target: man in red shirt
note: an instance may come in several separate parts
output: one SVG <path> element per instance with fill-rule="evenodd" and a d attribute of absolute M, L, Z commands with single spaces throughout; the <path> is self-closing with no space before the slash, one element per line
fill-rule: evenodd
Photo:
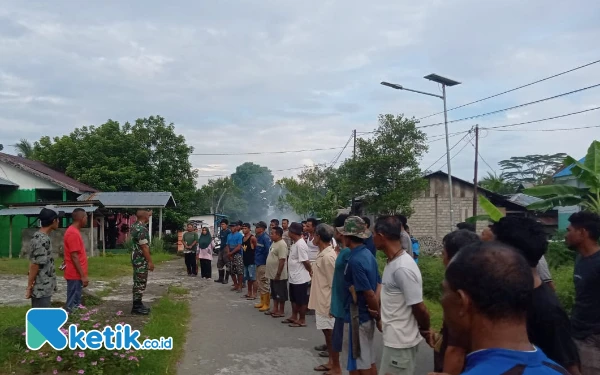
<path fill-rule="evenodd" d="M 72 216 L 73 222 L 66 231 L 64 237 L 64 257 L 65 265 L 64 276 L 67 282 L 67 300 L 65 309 L 69 312 L 81 305 L 82 289 L 88 285 L 88 264 L 85 246 L 80 231 L 81 228 L 87 226 L 87 214 L 83 209 L 78 208 L 73 211 Z"/>

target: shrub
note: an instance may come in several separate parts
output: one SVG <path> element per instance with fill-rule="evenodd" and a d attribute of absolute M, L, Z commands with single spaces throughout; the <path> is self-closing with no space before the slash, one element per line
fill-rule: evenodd
<path fill-rule="evenodd" d="M 24 354 L 18 363 L 23 369 L 32 374 L 47 373 L 58 374 L 64 372 L 78 374 L 89 374 L 98 375 L 102 374 L 133 373 L 143 356 L 134 350 L 108 350 L 104 348 L 97 350 L 71 350 L 67 348 L 60 351 L 55 350 L 48 345 L 37 351 L 24 350 Z M 109 319 L 98 314 L 98 309 L 88 310 L 83 307 L 70 315 L 68 324 L 75 324 L 81 330 L 88 330 L 96 329 L 101 331 L 106 326 L 115 326 L 118 322 L 118 316 L 121 312 Z M 61 328 L 65 335 L 69 333 L 66 328 Z"/>
<path fill-rule="evenodd" d="M 554 269 L 558 268 L 562 266 L 573 266 L 576 256 L 576 252 L 568 249 L 564 241 L 560 241 L 556 242 L 549 242 L 549 246 L 545 256 L 546 259 L 550 268 Z"/>

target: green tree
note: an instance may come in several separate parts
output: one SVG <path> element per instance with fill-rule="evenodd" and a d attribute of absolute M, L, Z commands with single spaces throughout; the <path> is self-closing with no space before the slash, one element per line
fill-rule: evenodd
<path fill-rule="evenodd" d="M 317 217 L 326 222 L 331 222 L 336 215 L 338 208 L 345 208 L 345 202 L 340 202 L 335 192 L 330 187 L 330 182 L 334 172 L 332 169 L 315 166 L 304 169 L 297 178 L 285 178 L 281 179 L 276 183 L 282 188 L 283 194 L 279 197 L 278 206 L 279 210 L 291 209 L 302 218 Z"/>
<path fill-rule="evenodd" d="M 264 220 L 270 205 L 269 193 L 274 184 L 272 172 L 267 168 L 251 162 L 247 162 L 236 167 L 236 172 L 231 175 L 231 179 L 236 187 L 241 191 L 240 197 L 247 203 L 246 212 L 241 216 L 248 220 Z"/>
<path fill-rule="evenodd" d="M 479 186 L 491 191 L 495 192 L 499 194 L 510 194 L 515 192 L 516 186 L 505 178 L 503 174 L 499 175 L 499 176 L 495 173 L 488 172 L 487 176 L 486 176 L 479 181 Z"/>
<path fill-rule="evenodd" d="M 379 125 L 374 133 L 374 137 L 369 139 L 357 139 L 356 146 L 356 159 L 346 159 L 337 171 L 337 176 L 332 183 L 336 186 L 339 197 L 355 197 L 362 196 L 369 211 L 375 213 L 394 213 L 401 212 L 409 216 L 412 212 L 411 203 L 414 198 L 418 197 L 426 187 L 426 183 L 421 174 L 419 167 L 419 161 L 428 148 L 425 142 L 426 138 L 425 133 L 416 128 L 416 121 L 399 115 L 379 115 Z"/>
<path fill-rule="evenodd" d="M 197 191 L 197 203 L 196 207 L 199 213 L 222 214 L 227 215 L 233 218 L 238 218 L 245 214 L 247 210 L 247 203 L 241 197 L 241 191 L 235 185 L 230 177 L 225 177 L 214 180 L 210 180 Z"/>
<path fill-rule="evenodd" d="M 509 183 L 517 186 L 520 184 L 542 184 L 550 182 L 552 175 L 562 167 L 564 159 L 567 155 L 563 153 L 555 153 L 557 154 L 535 155 L 529 155 L 517 157 L 513 157 L 499 162 L 502 172 L 501 176 Z"/>
<path fill-rule="evenodd" d="M 585 159 L 583 163 L 578 162 L 575 158 L 568 156 L 564 159 L 564 165 L 572 166 L 571 171 L 573 176 L 584 188 L 565 185 L 544 185 L 538 186 L 524 190 L 524 193 L 537 197 L 542 198 L 542 201 L 536 202 L 528 206 L 529 209 L 544 211 L 555 207 L 568 206 L 581 206 L 590 211 L 600 214 L 600 141 L 593 141 L 589 147 Z"/>
<path fill-rule="evenodd" d="M 31 159 L 33 155 L 33 147 L 31 143 L 27 140 L 22 138 L 19 142 L 12 146 L 17 150 L 17 155 L 24 158 Z"/>
<path fill-rule="evenodd" d="M 174 124 L 165 124 L 165 119 L 159 116 L 152 116 L 148 118 L 138 119 L 132 126 L 129 122 L 121 125 L 117 122 L 110 120 L 99 126 L 85 126 L 74 130 L 71 134 L 52 138 L 45 136 L 34 144 L 32 158 L 46 163 L 50 166 L 102 191 L 167 191 L 172 193 L 177 203 L 177 208 L 165 210 L 165 227 L 180 227 L 189 217 L 192 212 L 196 192 L 195 181 L 197 174 L 192 168 L 189 158 L 194 149 L 187 145 L 184 137 L 175 133 Z"/>

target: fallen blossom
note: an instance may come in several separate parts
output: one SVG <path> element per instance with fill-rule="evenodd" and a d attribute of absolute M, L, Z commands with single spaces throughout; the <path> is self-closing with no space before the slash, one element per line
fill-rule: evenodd
<path fill-rule="evenodd" d="M 78 374 L 83 374 L 86 372 L 82 369 L 81 368 L 78 372 Z"/>
<path fill-rule="evenodd" d="M 98 359 L 101 361 L 103 361 L 106 360 L 102 357 Z"/>
<path fill-rule="evenodd" d="M 62 361 L 62 357 L 58 356 L 57 356 L 56 360 L 57 362 L 61 362 Z"/>

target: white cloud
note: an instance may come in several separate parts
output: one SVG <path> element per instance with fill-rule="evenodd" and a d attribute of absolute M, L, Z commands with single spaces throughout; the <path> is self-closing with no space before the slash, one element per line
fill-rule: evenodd
<path fill-rule="evenodd" d="M 473 0 L 404 2 L 385 0 L 370 4 L 355 0 L 288 2 L 269 0 L 239 2 L 141 1 L 91 3 L 76 8 L 71 1 L 32 2 L 8 2 L 0 12 L 0 140 L 9 145 L 21 138 L 65 134 L 82 125 L 100 124 L 109 118 L 125 122 L 158 113 L 174 123 L 197 153 L 234 153 L 340 147 L 345 144 L 353 128 L 363 132 L 375 129 L 378 113 L 402 113 L 419 118 L 441 110 L 443 104 L 438 99 L 381 87 L 379 81 L 393 81 L 418 90 L 437 92 L 437 86 L 421 78 L 432 71 L 464 82 L 448 90 L 448 106 L 453 107 L 598 59 L 597 51 L 588 47 L 600 39 L 599 3 L 587 0 L 577 6 L 558 3 L 549 8 L 544 0 L 487 2 Z M 567 132 L 482 132 L 480 153 L 494 169 L 498 161 L 517 154 L 567 152 L 578 158 L 597 133 L 597 128 Z M 448 113 L 450 120 L 492 111 L 598 83 L 600 64 Z M 227 174 L 247 160 L 278 170 L 333 161 L 340 149 L 313 152 L 232 156 L 196 155 L 190 160 L 203 176 Z M 600 105 L 600 88 L 489 117 L 450 124 L 450 132 L 467 130 L 476 124 L 488 127 L 549 117 Z M 519 127 L 537 129 L 600 125 L 600 111 Z M 473 149 L 461 143 L 453 151 L 453 173 L 468 180 L 472 174 Z M 433 142 L 421 165 L 429 166 L 445 152 L 444 141 Z M 443 134 L 443 125 L 425 129 L 428 135 Z M 297 174 L 299 169 L 275 172 L 276 178 Z M 422 125 L 443 121 L 442 115 L 422 120 Z M 481 162 L 480 175 L 490 168 Z M 352 155 L 349 147 L 341 157 Z M 452 146 L 461 136 L 451 138 Z M 434 168 L 445 163 L 444 157 Z"/>

